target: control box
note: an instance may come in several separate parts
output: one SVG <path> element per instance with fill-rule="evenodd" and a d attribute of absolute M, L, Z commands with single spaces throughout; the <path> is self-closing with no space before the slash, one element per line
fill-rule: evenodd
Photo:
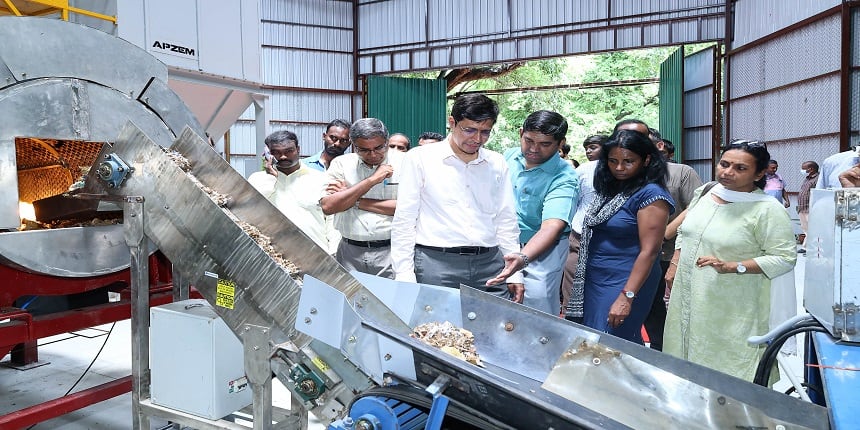
<path fill-rule="evenodd" d="M 190 299 L 151 308 L 150 339 L 151 403 L 214 420 L 222 418 L 252 403 L 252 395 L 244 369 L 243 346 L 235 335 L 215 312 L 206 300 Z"/>

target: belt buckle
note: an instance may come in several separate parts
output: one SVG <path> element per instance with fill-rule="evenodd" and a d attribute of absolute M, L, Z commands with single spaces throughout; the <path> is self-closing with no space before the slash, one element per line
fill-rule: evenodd
<path fill-rule="evenodd" d="M 459 255 L 479 255 L 480 247 L 459 247 L 461 248 L 457 251 Z"/>

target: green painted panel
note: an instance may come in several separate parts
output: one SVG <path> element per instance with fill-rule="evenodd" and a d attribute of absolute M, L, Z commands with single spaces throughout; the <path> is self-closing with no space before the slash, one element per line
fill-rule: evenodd
<path fill-rule="evenodd" d="M 368 116 L 380 119 L 386 126 L 390 133 L 402 133 L 408 136 L 413 146 L 417 145 L 417 137 L 426 130 L 446 135 L 446 80 L 441 80 L 387 77 L 381 76 L 368 76 Z"/>
<path fill-rule="evenodd" d="M 679 48 L 662 63 L 660 67 L 659 100 L 659 130 L 662 136 L 670 140 L 675 146 L 675 160 L 680 162 L 683 152 L 683 142 L 683 77 L 684 55 L 683 48 Z"/>

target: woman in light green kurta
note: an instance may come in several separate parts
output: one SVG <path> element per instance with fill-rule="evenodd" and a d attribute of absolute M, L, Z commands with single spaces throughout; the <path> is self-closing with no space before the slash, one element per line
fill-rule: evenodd
<path fill-rule="evenodd" d="M 776 200 L 762 192 L 762 180 L 769 156 L 765 147 L 755 142 L 731 143 L 720 160 L 717 170 L 718 184 L 702 197 L 700 188 L 687 211 L 686 217 L 679 230 L 675 253 L 666 279 L 674 277 L 665 328 L 663 351 L 673 355 L 752 382 L 764 346 L 750 346 L 746 341 L 749 336 L 765 334 L 768 330 L 770 307 L 770 280 L 791 270 L 796 260 L 795 242 L 791 223 L 786 211 Z"/>

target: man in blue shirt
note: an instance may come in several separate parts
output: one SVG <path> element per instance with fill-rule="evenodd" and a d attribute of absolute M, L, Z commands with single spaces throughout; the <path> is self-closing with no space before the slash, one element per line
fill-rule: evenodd
<path fill-rule="evenodd" d="M 565 262 L 569 249 L 570 223 L 577 206 L 580 186 L 577 174 L 570 164 L 559 156 L 559 148 L 565 143 L 568 124 L 564 117 L 555 112 L 542 110 L 533 113 L 527 117 L 520 131 L 520 148 L 510 148 L 505 154 L 516 199 L 516 207 L 520 231 L 521 253 L 525 255 L 523 268 L 525 291 L 524 304 L 552 315 L 560 315 L 560 287 Z"/>
<path fill-rule="evenodd" d="M 349 135 L 351 124 L 343 119 L 335 119 L 328 124 L 325 131 L 322 136 L 325 149 L 302 160 L 305 165 L 319 171 L 325 172 L 333 159 L 343 154 L 349 148 L 350 142 Z"/>

